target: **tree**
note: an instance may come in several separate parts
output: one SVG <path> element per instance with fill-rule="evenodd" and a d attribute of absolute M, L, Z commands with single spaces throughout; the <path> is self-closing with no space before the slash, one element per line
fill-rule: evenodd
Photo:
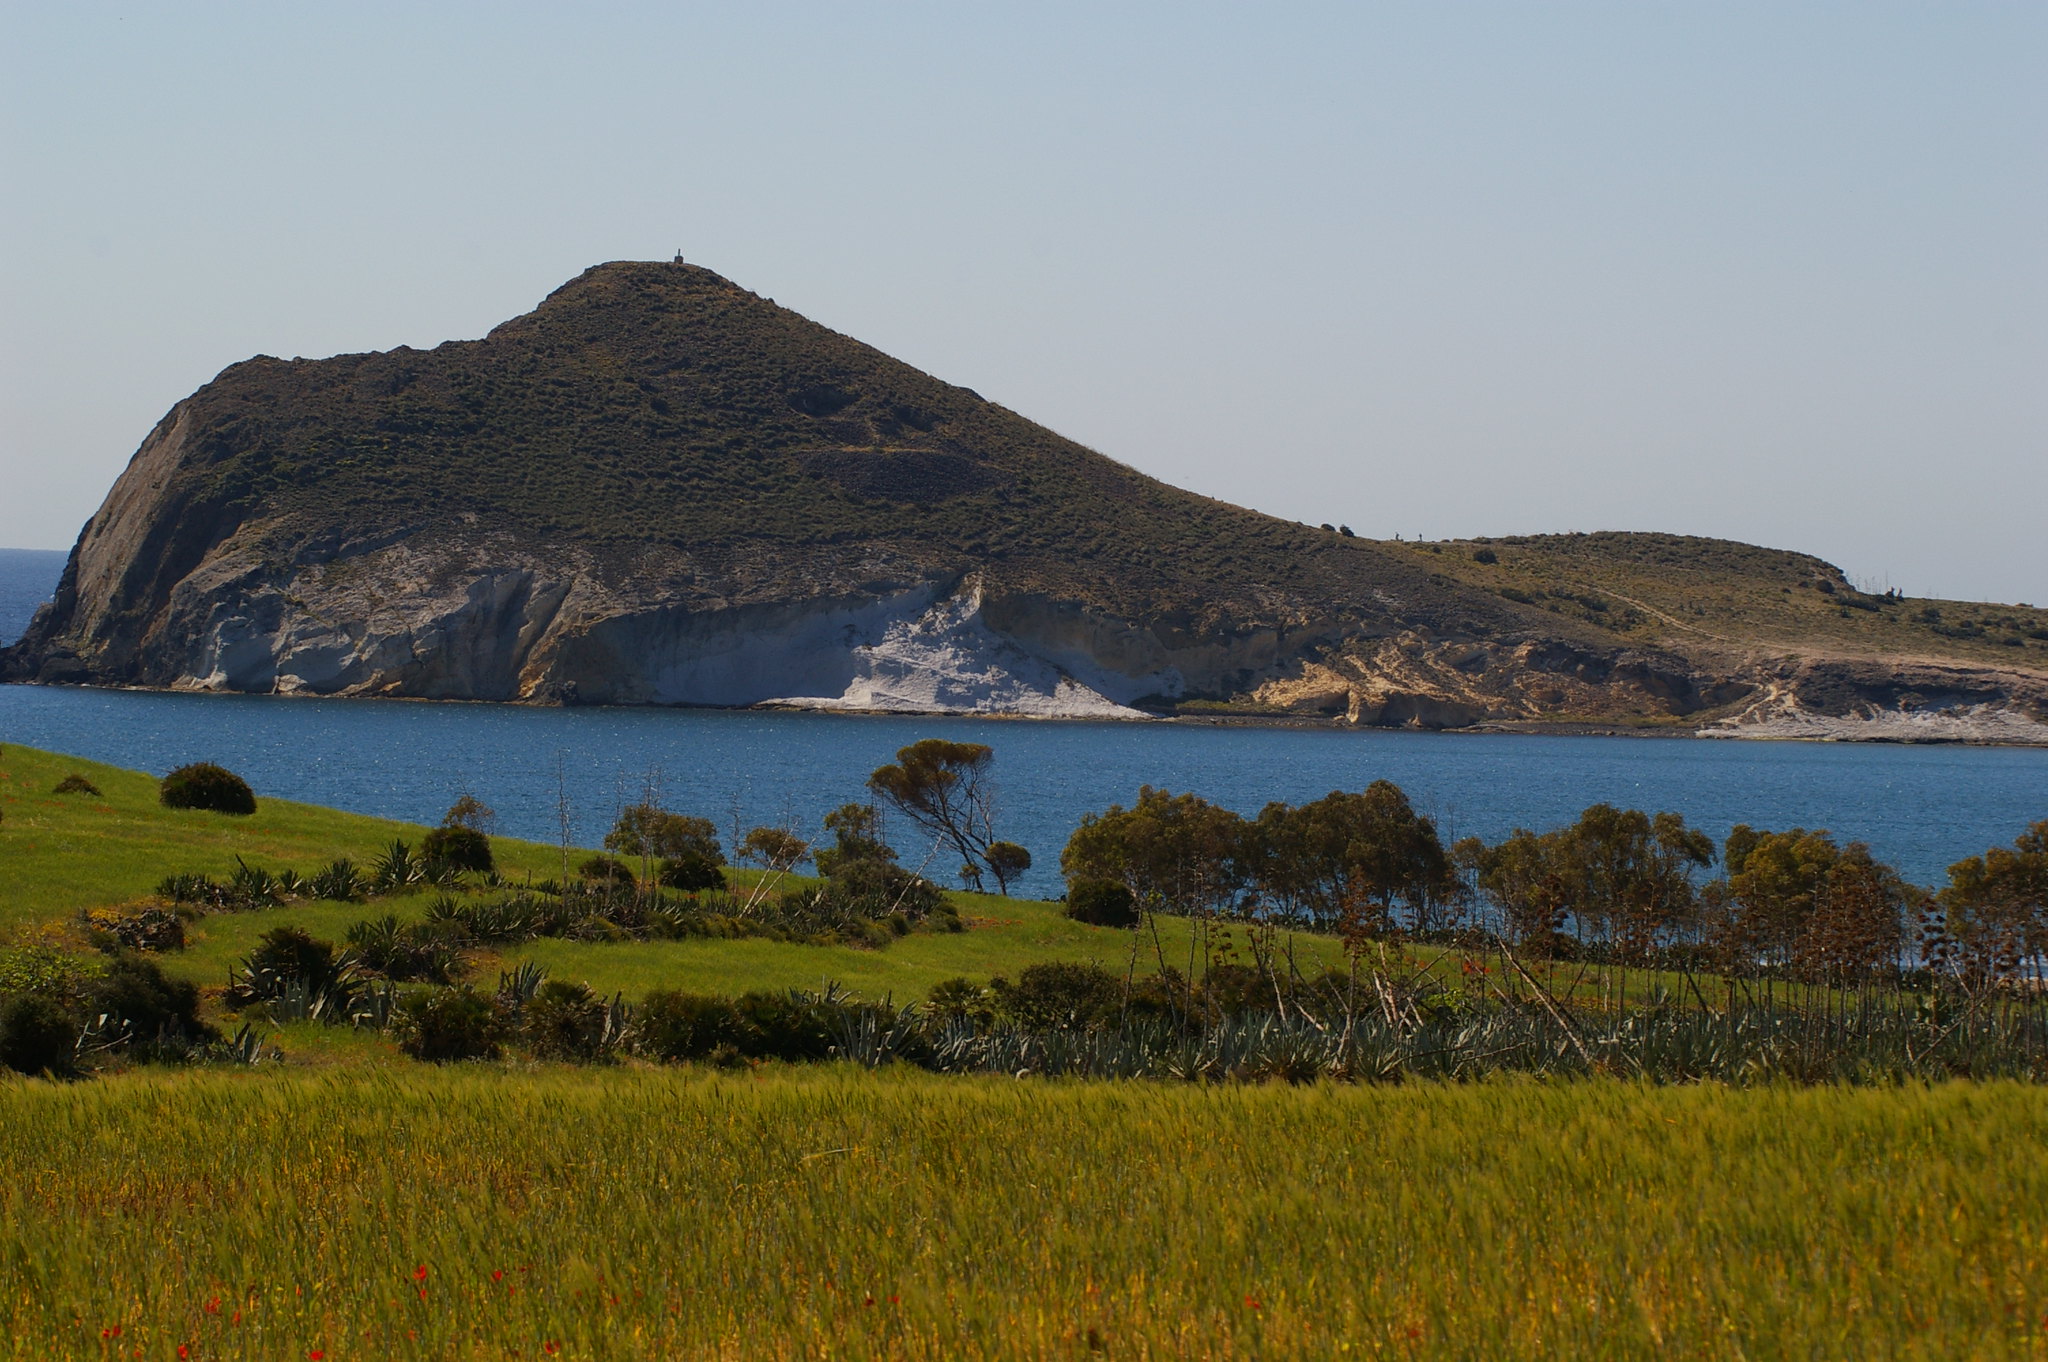
<path fill-rule="evenodd" d="M 1863 843 L 1838 846 L 1827 831 L 1796 828 L 1774 834 L 1739 825 L 1725 842 L 1726 892 L 1714 933 L 1733 966 L 1787 966 L 1804 977 L 1837 980 L 1861 976 L 1896 959 L 1904 943 L 1904 910 L 1917 894 L 1891 868 L 1875 861 Z"/>
<path fill-rule="evenodd" d="M 995 841 L 988 846 L 985 855 L 988 868 L 997 880 L 1000 892 L 1007 897 L 1012 882 L 1031 868 L 1032 860 L 1030 852 L 1020 844 L 1006 841 Z"/>
<path fill-rule="evenodd" d="M 2048 820 L 2041 820 L 2018 837 L 2011 849 L 1997 848 L 1953 864 L 1948 869 L 1949 883 L 1938 896 L 1946 917 L 1948 933 L 1963 951 L 1965 962 L 1980 973 L 1999 973 L 2022 960 L 2037 960 L 2048 951 Z"/>
<path fill-rule="evenodd" d="M 464 828 L 486 836 L 491 834 L 495 826 L 496 812 L 472 793 L 464 791 L 444 814 L 441 826 L 447 828 Z"/>
<path fill-rule="evenodd" d="M 1060 866 L 1070 885 L 1085 879 L 1112 879 L 1127 885 L 1144 909 L 1157 905 L 1178 914 L 1213 911 L 1230 906 L 1249 877 L 1246 851 L 1247 825 L 1237 814 L 1191 794 L 1177 795 L 1142 785 L 1137 803 L 1128 810 L 1117 804 L 1101 814 L 1085 815 L 1063 851 Z"/>
<path fill-rule="evenodd" d="M 821 875 L 830 878 L 840 873 L 842 867 L 858 862 L 895 863 L 898 854 L 883 839 L 880 811 L 871 805 L 849 802 L 824 816 L 823 822 L 826 830 L 834 835 L 834 846 L 814 851 L 813 858 Z"/>
<path fill-rule="evenodd" d="M 994 790 L 990 775 L 993 752 L 987 745 L 924 739 L 898 750 L 896 763 L 877 768 L 868 779 L 868 787 L 917 825 L 957 852 L 968 866 L 982 867 L 993 838 Z"/>
<path fill-rule="evenodd" d="M 1499 911 L 1503 928 L 1518 942 L 1551 944 L 1569 919 L 1594 936 L 1611 938 L 1626 952 L 1642 958 L 1698 925 L 1699 893 L 1692 874 L 1713 861 L 1713 842 L 1674 813 L 1647 814 L 1602 803 L 1587 808 L 1573 824 L 1540 835 L 1521 828 L 1493 848 L 1468 838 L 1455 849 L 1456 860 Z"/>
<path fill-rule="evenodd" d="M 1378 780 L 1361 793 L 1335 792 L 1298 808 L 1275 802 L 1262 810 L 1246 843 L 1261 886 L 1319 927 L 1332 927 L 1348 915 L 1360 919 L 1353 925 L 1372 934 L 1392 926 L 1394 906 L 1405 906 L 1416 929 L 1433 928 L 1440 908 L 1461 898 L 1463 892 L 1431 819 L 1416 813 L 1403 791 L 1389 781 Z"/>
<path fill-rule="evenodd" d="M 759 865 L 778 876 L 788 872 L 811 855 L 811 845 L 787 829 L 763 826 L 752 829 L 741 842 L 738 852 L 740 860 Z"/>
<path fill-rule="evenodd" d="M 1612 935 L 1624 950 L 1640 958 L 1667 942 L 1674 932 L 1693 926 L 1698 899 L 1691 872 L 1712 863 L 1715 848 L 1709 837 L 1686 826 L 1682 816 L 1672 813 L 1647 814 L 1602 803 L 1587 808 L 1558 844 L 1573 915 L 1589 927 Z"/>
<path fill-rule="evenodd" d="M 1478 890 L 1499 909 L 1501 927 L 1517 944 L 1542 947 L 1547 954 L 1565 923 L 1570 897 L 1551 853 L 1557 834 L 1544 837 L 1526 829 L 1516 829 L 1507 840 L 1490 847 L 1476 837 L 1463 839 L 1452 849 L 1456 863 L 1472 878 Z"/>
<path fill-rule="evenodd" d="M 621 855 L 673 859 L 691 858 L 701 860 L 715 867 L 725 863 L 715 826 L 710 819 L 673 813 L 647 802 L 626 807 L 604 840 L 604 847 Z"/>

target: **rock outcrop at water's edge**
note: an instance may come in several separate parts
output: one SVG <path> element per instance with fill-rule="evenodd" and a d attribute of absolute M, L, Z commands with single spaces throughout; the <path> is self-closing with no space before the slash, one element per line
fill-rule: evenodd
<path fill-rule="evenodd" d="M 253 360 L 232 367 L 159 422 L 81 535 L 54 600 L 0 661 L 0 679 L 190 690 L 555 703 L 747 706 L 1123 719 L 1165 714 L 1234 714 L 1429 728 L 1574 723 L 1731 735 L 2014 741 L 2048 740 L 2048 614 L 2016 606 L 1962 620 L 1921 603 L 1862 595 L 1819 559 L 1677 536 L 1574 536 L 1437 545 L 1388 544 L 1277 520 L 1166 486 L 693 267 L 628 263 L 597 267 L 483 340 L 318 361 Z"/>

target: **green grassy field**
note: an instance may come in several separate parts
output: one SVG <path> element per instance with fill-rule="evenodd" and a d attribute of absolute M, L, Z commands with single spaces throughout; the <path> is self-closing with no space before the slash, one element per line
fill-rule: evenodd
<path fill-rule="evenodd" d="M 868 1357 L 1932 1358 L 2041 1356 L 2048 1295 L 2048 1093 L 2029 1085 L 1790 1089 L 1644 1088 L 1611 1081 L 1319 1088 L 1059 1084 L 840 1071 L 421 1070 L 136 1074 L 87 1085 L 0 1082 L 0 1335 L 10 1356 L 47 1358 Z"/>
<path fill-rule="evenodd" d="M 273 870 L 287 866 L 307 872 L 343 855 L 365 865 L 396 837 L 416 845 L 425 828 L 278 799 L 260 798 L 256 813 L 245 817 L 161 807 L 155 776 L 8 743 L 0 757 L 0 930 L 73 914 L 80 909 L 145 898 L 167 874 L 194 872 L 225 878 L 237 855 Z M 494 848 L 507 873 L 560 874 L 560 849 L 508 839 L 494 839 Z M 99 788 L 103 797 L 52 794 L 54 787 L 69 774 L 80 774 Z"/>
<path fill-rule="evenodd" d="M 66 926 L 81 909 L 143 900 L 166 874 L 194 871 L 224 878 L 238 855 L 263 868 L 311 870 L 341 855 L 365 864 L 396 837 L 417 845 L 422 827 L 267 798 L 249 818 L 162 808 L 153 776 L 8 744 L 0 758 L 0 934 Z M 730 994 L 755 989 L 818 988 L 828 980 L 870 998 L 916 1001 L 942 979 L 1013 974 L 1038 960 L 1092 961 L 1122 972 L 1135 959 L 1140 973 L 1157 969 L 1160 957 L 1186 967 L 1189 924 L 1162 918 L 1158 939 L 1073 923 L 1051 903 L 962 893 L 954 895 L 969 929 L 960 933 L 916 933 L 880 950 L 751 939 L 600 943 L 547 939 L 471 958 L 471 973 L 489 982 L 496 971 L 531 959 L 553 975 L 636 998 L 657 987 Z M 207 914 L 188 925 L 188 949 L 162 958 L 167 972 L 206 985 L 220 985 L 265 931 L 290 923 L 339 943 L 353 923 L 390 914 L 409 920 L 423 912 L 431 895 L 420 893 L 360 903 L 309 902 L 250 912 Z M 494 854 L 508 878 L 560 876 L 560 847 L 494 837 Z M 1305 935 L 1295 938 L 1296 960 L 1310 973 L 1341 961 L 1334 941 Z M 60 780 L 75 771 L 99 786 L 104 798 L 49 793 Z M 728 871 L 740 885 L 752 884 L 756 871 Z"/>

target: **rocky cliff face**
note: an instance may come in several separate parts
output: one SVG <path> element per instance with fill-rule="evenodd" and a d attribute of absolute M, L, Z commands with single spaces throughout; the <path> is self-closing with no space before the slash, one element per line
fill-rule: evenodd
<path fill-rule="evenodd" d="M 1167 487 L 690 266 L 619 264 L 594 269 L 485 340 L 311 362 L 247 361 L 181 403 L 152 431 L 77 542 L 56 598 L 0 663 L 6 679 L 244 692 L 610 704 L 757 705 L 1110 718 L 1221 710 L 1427 727 L 1561 721 L 1787 732 L 1786 725 L 2015 740 L 2048 733 L 2048 683 L 2039 669 L 1922 662 L 1916 672 L 1661 633 L 1633 609 L 1606 614 L 1472 583 L 1413 552 L 1275 520 Z"/>

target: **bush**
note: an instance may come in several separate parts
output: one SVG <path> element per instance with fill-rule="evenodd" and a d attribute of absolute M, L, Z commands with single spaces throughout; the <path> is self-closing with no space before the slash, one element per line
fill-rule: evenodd
<path fill-rule="evenodd" d="M 93 982 L 87 997 L 89 1013 L 106 1016 L 125 1026 L 131 1053 L 140 1058 L 182 1055 L 194 1044 L 218 1039 L 218 1033 L 199 1019 L 200 992 L 191 982 L 167 978 L 156 962 L 126 952 L 114 959 L 107 973 Z"/>
<path fill-rule="evenodd" d="M 968 1021 L 981 1028 L 992 1026 L 996 1017 L 996 997 L 989 987 L 966 978 L 955 978 L 943 981 L 933 986 L 927 997 L 927 1009 L 933 1017 L 947 1022 Z"/>
<path fill-rule="evenodd" d="M 700 852 L 685 852 L 684 854 L 664 859 L 659 864 L 659 882 L 662 886 L 685 892 L 695 892 L 726 889 L 727 883 L 717 862 Z"/>
<path fill-rule="evenodd" d="M 633 887 L 637 881 L 632 869 L 622 861 L 614 857 L 599 855 L 588 858 L 577 866 L 578 874 L 585 879 Z"/>
<path fill-rule="evenodd" d="M 225 1000 L 232 1007 L 243 1007 L 255 1002 L 283 999 L 297 988 L 308 1001 L 323 1000 L 323 1011 L 345 1006 L 350 1000 L 352 968 L 336 958 L 335 947 L 295 926 L 281 926 L 264 934 L 226 991 Z"/>
<path fill-rule="evenodd" d="M 103 797 L 102 793 L 96 785 L 81 774 L 71 773 L 62 779 L 53 789 L 53 793 L 58 795 L 75 794 L 84 794 L 96 797 Z"/>
<path fill-rule="evenodd" d="M 496 999 L 482 995 L 467 985 L 412 994 L 401 1003 L 395 1022 L 401 1051 L 423 1061 L 440 1062 L 498 1058 L 506 1028 L 504 1011 Z"/>
<path fill-rule="evenodd" d="M 802 995 L 751 992 L 738 998 L 734 1004 L 749 1034 L 749 1055 L 791 1061 L 820 1060 L 830 1057 L 835 1049 L 836 1023 L 843 1008 Z"/>
<path fill-rule="evenodd" d="M 1000 1011 L 1024 1029 L 1036 1031 L 1084 1029 L 1116 1018 L 1125 998 L 1122 978 L 1092 963 L 1051 962 L 1032 965 L 1022 971 L 1015 985 L 1000 977 L 990 983 Z"/>
<path fill-rule="evenodd" d="M 249 815 L 255 812 L 256 802 L 250 787 L 239 777 L 215 764 L 202 762 L 179 767 L 164 777 L 160 789 L 160 801 L 165 807 L 214 811 L 234 815 Z"/>
<path fill-rule="evenodd" d="M 749 1029 L 736 1006 L 730 1000 L 669 990 L 648 994 L 635 1014 L 631 1038 L 634 1050 L 647 1057 L 670 1062 L 698 1060 L 733 1061 L 751 1050 Z"/>
<path fill-rule="evenodd" d="M 608 1048 L 610 1008 L 584 984 L 551 979 L 541 984 L 525 1007 L 522 1028 L 526 1042 L 538 1057 L 571 1060 L 594 1060 Z"/>
<path fill-rule="evenodd" d="M 40 994 L 22 994 L 0 999 L 0 1064 L 19 1073 L 65 1076 L 75 1072 L 75 1050 L 79 1027 L 73 1016 L 55 1000 Z"/>
<path fill-rule="evenodd" d="M 1490 548 L 1483 547 L 1475 551 L 1472 555 L 1472 560 L 1477 563 L 1490 565 L 1498 562 L 1497 554 Z"/>
<path fill-rule="evenodd" d="M 949 907 L 939 887 L 890 861 L 875 858 L 837 861 L 819 898 L 821 906 L 875 920 L 899 911 L 915 923 Z"/>
<path fill-rule="evenodd" d="M 121 949 L 158 952 L 184 949 L 185 941 L 184 920 L 174 912 L 160 907 L 150 907 L 131 914 L 123 914 L 113 909 L 91 909 L 84 912 L 83 919 L 90 932 L 96 933 L 95 944 L 104 949 Z"/>
<path fill-rule="evenodd" d="M 1134 894 L 1126 885 L 1118 881 L 1105 879 L 1082 879 L 1070 886 L 1065 907 L 1065 915 L 1078 922 L 1104 927 L 1129 928 L 1139 925 L 1140 917 Z"/>
<path fill-rule="evenodd" d="M 467 826 L 444 826 L 428 832 L 422 841 L 420 852 L 423 859 L 482 874 L 490 874 L 494 869 L 494 859 L 488 838 L 481 832 Z"/>

